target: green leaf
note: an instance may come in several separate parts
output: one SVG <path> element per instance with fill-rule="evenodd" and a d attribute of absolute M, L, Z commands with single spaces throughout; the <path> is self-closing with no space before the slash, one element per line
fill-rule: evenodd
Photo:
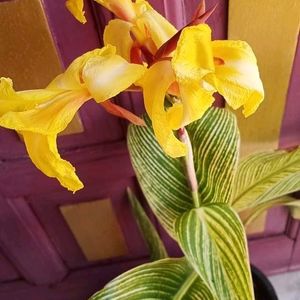
<path fill-rule="evenodd" d="M 243 299 L 254 299 L 251 281 L 251 277 L 250 268 L 248 262 L 248 253 L 246 245 L 246 238 L 243 226 L 236 212 L 226 204 L 212 204 L 200 208 L 194 209 L 182 215 L 176 222 L 176 230 L 178 234 L 180 244 L 187 258 L 204 281 L 208 283 L 220 300 Z"/>
<path fill-rule="evenodd" d="M 104 289 L 92 296 L 89 300 L 144 300 L 148 299 L 155 300 L 179 300 L 183 299 L 188 300 L 200 300 L 198 299 L 212 300 L 216 299 L 205 284 L 195 272 L 185 259 L 181 258 L 182 259 L 166 259 L 142 265 L 127 272 L 118 277 L 106 285 Z"/>
<path fill-rule="evenodd" d="M 233 182 L 237 166 L 238 160 L 239 134 L 235 116 L 230 111 L 223 109 L 216 109 L 212 108 L 198 121 L 191 124 L 187 128 L 192 145 L 194 157 L 196 174 L 197 175 L 199 196 L 203 204 L 208 203 L 228 203 L 231 201 Z"/>
<path fill-rule="evenodd" d="M 291 152 L 281 151 L 260 153 L 252 155 L 242 161 L 239 166 L 234 186 L 235 187 L 233 205 L 238 212 L 248 208 L 253 208 L 267 203 L 272 200 L 296 191 L 300 190 L 300 150 L 299 148 Z"/>
<path fill-rule="evenodd" d="M 152 209 L 170 235 L 176 238 L 174 231 L 174 222 L 185 212 L 194 207 L 191 193 L 185 175 L 185 170 L 181 159 L 174 159 L 166 156 L 157 142 L 150 125 L 149 119 L 146 119 L 147 127 L 131 125 L 128 132 L 128 146 L 133 166 L 142 189 Z M 199 197 L 201 202 L 206 203 L 220 202 L 225 203 L 229 203 L 232 187 L 232 183 L 237 163 L 238 155 L 237 151 L 239 139 L 236 121 L 234 115 L 225 109 L 211 108 L 206 113 L 201 119 L 195 122 L 187 128 L 193 147 L 195 167 L 199 188 Z"/>
<path fill-rule="evenodd" d="M 193 203 L 190 191 L 187 182 L 183 165 L 180 159 L 174 159 L 165 155 L 160 146 L 157 142 L 149 123 L 149 119 L 146 118 L 147 127 L 130 125 L 128 132 L 128 146 L 132 163 L 142 190 L 153 211 L 167 231 L 174 237 L 174 221 L 184 212 L 193 208 Z"/>
<path fill-rule="evenodd" d="M 239 136 L 235 119 L 231 113 L 223 109 L 212 108 L 198 121 L 187 127 L 193 149 L 195 169 L 199 188 L 200 207 L 195 207 L 185 174 L 185 170 L 182 159 L 173 159 L 165 155 L 156 141 L 148 119 L 145 120 L 149 127 L 139 127 L 131 125 L 129 129 L 128 144 L 132 162 L 142 189 L 150 205 L 162 224 L 174 238 L 178 240 L 187 257 L 201 278 L 209 287 L 214 295 L 220 300 L 243 299 L 253 299 L 252 287 L 244 229 L 237 215 L 229 206 L 232 195 L 232 186 L 237 165 Z M 234 266 L 231 272 L 231 262 Z"/>
<path fill-rule="evenodd" d="M 160 238 L 159 234 L 148 217 L 140 203 L 137 199 L 129 187 L 127 190 L 128 197 L 131 204 L 132 210 L 141 232 L 145 241 L 150 252 L 150 259 L 153 261 L 169 257 L 164 245 Z"/>
<path fill-rule="evenodd" d="M 252 209 L 245 219 L 244 218 L 243 223 L 245 227 L 249 225 L 265 211 L 275 206 L 287 206 L 293 208 L 300 208 L 300 200 L 294 198 L 289 196 L 285 196 L 283 197 L 270 200 L 265 203 L 259 205 Z"/>

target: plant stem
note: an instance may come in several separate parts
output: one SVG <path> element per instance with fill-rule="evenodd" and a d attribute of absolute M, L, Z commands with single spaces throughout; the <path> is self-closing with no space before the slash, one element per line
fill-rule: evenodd
<path fill-rule="evenodd" d="M 185 165 L 185 169 L 188 182 L 188 183 L 190 187 L 193 201 L 196 208 L 200 207 L 200 200 L 198 194 L 198 184 L 195 170 L 194 165 L 193 154 L 192 145 L 188 135 L 188 133 L 184 127 L 178 130 L 178 135 L 180 140 L 187 145 L 187 155 L 183 158 Z"/>

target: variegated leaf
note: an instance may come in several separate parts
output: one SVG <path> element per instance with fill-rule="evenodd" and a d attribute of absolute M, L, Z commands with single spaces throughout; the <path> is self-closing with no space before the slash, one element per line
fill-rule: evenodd
<path fill-rule="evenodd" d="M 132 163 L 142 189 L 151 207 L 167 231 L 175 238 L 174 229 L 174 221 L 185 212 L 194 207 L 190 190 L 186 179 L 183 164 L 181 159 L 173 159 L 165 155 L 158 143 L 156 141 L 148 119 L 146 119 L 147 127 L 143 127 L 130 125 L 128 135 L 128 145 L 131 157 Z M 224 109 L 210 108 L 201 119 L 188 126 L 187 130 L 193 146 L 195 167 L 199 188 L 199 198 L 202 203 L 211 203 L 215 202 L 228 203 L 230 200 L 233 179 L 238 157 L 238 147 L 239 137 L 235 118 L 232 113 Z"/>
<path fill-rule="evenodd" d="M 283 151 L 269 152 L 251 155 L 240 163 L 234 185 L 234 194 L 233 207 L 239 212 L 248 208 L 254 208 L 261 205 L 266 204 L 270 201 L 293 192 L 300 190 L 300 150 L 299 148 L 290 152 Z"/>
<path fill-rule="evenodd" d="M 142 189 L 150 205 L 164 226 L 175 239 L 179 241 L 182 248 L 202 279 L 220 300 L 235 299 L 253 299 L 251 279 L 249 268 L 244 230 L 237 216 L 229 207 L 232 191 L 232 184 L 237 163 L 239 138 L 235 119 L 231 113 L 223 109 L 212 108 L 198 121 L 187 127 L 193 148 L 195 169 L 199 186 L 200 207 L 194 205 L 191 192 L 184 174 L 183 160 L 170 158 L 165 155 L 156 141 L 148 120 L 146 120 L 148 127 L 129 126 L 128 143 L 132 162 Z M 196 210 L 205 212 L 206 220 L 194 219 L 196 225 L 205 229 L 205 236 L 194 235 L 196 228 L 192 226 L 187 230 L 184 222 L 185 216 L 194 215 Z M 186 246 L 186 242 L 192 243 L 196 250 L 189 252 Z M 229 271 L 231 262 L 234 262 L 234 272 Z M 200 260 L 196 257 L 203 254 L 204 258 Z M 227 234 L 232 234 L 229 238 L 229 245 L 227 241 Z M 210 211 L 208 207 L 216 207 Z M 237 260 L 233 259 L 232 252 Z M 227 230 L 221 230 L 222 226 Z"/>
<path fill-rule="evenodd" d="M 273 207 L 278 206 L 286 206 L 292 208 L 300 208 L 300 200 L 289 196 L 285 196 L 283 197 L 282 197 L 270 200 L 265 203 L 259 205 L 254 208 L 248 213 L 247 214 L 246 218 L 242 218 L 244 226 L 246 227 L 254 221 L 265 211 Z"/>
<path fill-rule="evenodd" d="M 239 138 L 239 134 L 235 116 L 229 110 L 212 108 L 198 121 L 191 124 L 187 128 L 192 145 L 194 154 L 195 168 L 199 188 L 198 188 L 200 200 L 202 204 L 211 203 L 228 203 L 231 201 L 233 182 L 236 171 L 238 160 Z"/>
<path fill-rule="evenodd" d="M 168 255 L 164 245 L 160 238 L 160 236 L 138 200 L 129 187 L 127 191 L 129 200 L 131 204 L 132 210 L 140 230 L 150 252 L 150 259 L 153 261 L 166 258 L 168 257 Z"/>
<path fill-rule="evenodd" d="M 248 260 L 248 253 L 246 245 L 246 237 L 243 226 L 237 214 L 226 204 L 211 204 L 213 205 L 203 206 L 185 213 L 176 221 L 176 230 L 179 242 L 186 256 L 199 274 L 209 285 L 214 292 L 218 295 L 218 299 L 223 300 L 254 299 L 251 281 L 251 275 Z"/>
<path fill-rule="evenodd" d="M 127 272 L 118 277 L 106 285 L 104 289 L 92 296 L 89 300 L 144 300 L 148 299 L 155 300 L 180 300 L 184 299 L 189 300 L 197 300 L 201 299 L 210 300 L 216 300 L 215 296 L 210 291 L 206 285 L 194 271 L 192 267 L 188 263 L 184 257 L 180 259 L 166 259 L 142 265 Z"/>
<path fill-rule="evenodd" d="M 191 193 L 188 186 L 183 165 L 181 159 L 174 159 L 165 155 L 160 146 L 156 141 L 155 137 L 148 118 L 146 118 L 147 127 L 130 125 L 128 132 L 128 146 L 132 163 L 141 187 L 144 194 L 155 214 L 168 232 L 174 237 L 174 221 L 186 211 L 193 208 L 193 203 Z"/>

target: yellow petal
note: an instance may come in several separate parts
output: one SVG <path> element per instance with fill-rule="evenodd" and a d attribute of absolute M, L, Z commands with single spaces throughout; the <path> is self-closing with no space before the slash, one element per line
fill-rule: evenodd
<path fill-rule="evenodd" d="M 67 161 L 62 159 L 59 154 L 57 148 L 56 139 L 56 135 L 43 135 L 25 131 L 20 133 L 22 133 L 27 150 L 30 157 L 35 166 L 40 170 L 46 175 L 53 178 L 57 178 L 62 186 L 67 188 L 69 190 L 75 192 L 83 188 L 83 184 L 82 183 L 77 176 L 75 172 L 75 168 Z"/>
<path fill-rule="evenodd" d="M 178 157 L 186 155 L 186 145 L 178 140 L 175 136 L 172 130 L 172 124 L 168 122 L 168 117 L 164 107 L 164 101 L 166 92 L 175 79 L 174 74 L 169 61 L 162 61 L 155 64 L 150 68 L 142 79 L 141 84 L 143 87 L 144 99 L 148 113 L 152 121 L 154 132 L 158 142 L 166 153 L 172 157 Z"/>
<path fill-rule="evenodd" d="M 125 90 L 133 84 L 139 79 L 140 79 L 146 70 L 144 66 L 136 64 L 131 64 L 121 57 L 117 55 L 109 55 L 105 57 L 99 57 L 91 58 L 86 64 L 83 70 L 82 75 L 83 80 L 87 88 L 91 94 L 94 99 L 98 102 L 102 102 L 110 98 L 115 96 L 121 92 Z"/>
<path fill-rule="evenodd" d="M 124 20 L 130 21 L 131 20 L 135 18 L 135 12 L 132 1 L 130 0 L 94 0 L 97 2 L 108 9 L 112 12 L 118 17 Z"/>
<path fill-rule="evenodd" d="M 47 101 L 55 96 L 56 92 L 52 91 L 44 90 L 32 90 L 17 92 L 13 89 L 13 84 L 10 78 L 0 78 L 0 116 L 10 111 L 14 111 L 15 112 L 28 110 L 33 108 L 42 102 Z"/>
<path fill-rule="evenodd" d="M 124 58 L 129 62 L 131 61 L 131 49 L 133 45 L 133 41 L 130 34 L 130 31 L 133 25 L 130 23 L 122 20 L 116 19 L 112 20 L 111 20 L 105 28 L 104 33 L 103 40 L 104 38 L 104 44 L 106 45 L 110 44 L 116 47 L 116 53 Z"/>
<path fill-rule="evenodd" d="M 112 55 L 116 53 L 116 47 L 108 45 L 100 49 L 95 49 L 91 51 L 87 52 L 74 60 L 63 74 L 58 75 L 47 87 L 48 90 L 72 90 L 81 89 L 85 87 L 84 83 L 82 79 L 82 72 L 84 67 L 89 59 L 96 57 L 104 57 Z"/>
<path fill-rule="evenodd" d="M 47 135 L 54 135 L 64 130 L 73 118 L 78 110 L 85 102 L 89 100 L 91 96 L 84 90 L 82 91 L 70 91 L 58 93 L 55 97 L 48 101 L 39 105 L 32 109 L 20 112 L 15 112 L 11 111 L 6 113 L 0 117 L 0 126 L 19 131 L 29 131 Z"/>
<path fill-rule="evenodd" d="M 214 72 L 214 63 L 212 50 L 211 43 L 211 31 L 208 25 L 202 24 L 199 25 L 186 27 L 182 32 L 179 39 L 174 55 L 172 59 L 172 65 L 176 75 L 176 78 L 182 81 L 187 81 L 192 80 L 200 82 L 200 81 L 205 75 L 209 73 Z"/>
<path fill-rule="evenodd" d="M 233 109 L 237 109 L 242 106 L 244 106 L 243 112 L 246 117 L 255 112 L 259 105 L 263 101 L 264 95 L 264 89 L 260 77 L 255 56 L 250 46 L 246 42 L 238 41 L 212 41 L 214 56 L 222 60 L 224 63 L 216 65 L 215 77 L 208 75 L 209 82 L 215 86 L 220 94 L 223 95 L 227 102 Z"/>
<path fill-rule="evenodd" d="M 84 1 L 82 0 L 67 0 L 66 2 L 66 6 L 67 8 L 76 19 L 80 22 L 84 24 L 85 22 L 86 24 L 86 19 L 84 15 L 86 13 L 83 11 Z"/>
<path fill-rule="evenodd" d="M 177 30 L 174 26 L 170 23 L 161 15 L 150 6 L 146 1 L 142 0 L 138 0 L 134 5 L 137 12 L 136 26 L 139 31 L 143 33 L 144 39 L 150 38 L 154 43 L 157 49 L 174 35 L 176 34 Z"/>
<path fill-rule="evenodd" d="M 180 128 L 182 124 L 183 116 L 183 104 L 181 103 L 174 103 L 167 111 L 167 117 L 168 123 L 173 130 Z"/>
<path fill-rule="evenodd" d="M 208 25 L 200 24 L 201 25 L 187 27 L 182 32 L 172 59 L 172 66 L 176 75 L 176 79 L 179 85 L 180 96 L 183 104 L 183 118 L 180 126 L 184 126 L 202 117 L 204 113 L 212 104 L 214 100 L 211 91 L 206 91 L 203 87 L 203 77 L 208 74 L 214 72 L 214 63 L 211 45 L 211 31 Z"/>
<path fill-rule="evenodd" d="M 179 86 L 181 98 L 183 106 L 183 116 L 182 123 L 176 129 L 187 125 L 194 121 L 200 119 L 209 107 L 211 107 L 214 101 L 214 98 L 211 91 L 207 91 L 201 87 L 199 83 L 194 81 L 187 81 L 183 80 L 182 82 L 179 82 Z"/>

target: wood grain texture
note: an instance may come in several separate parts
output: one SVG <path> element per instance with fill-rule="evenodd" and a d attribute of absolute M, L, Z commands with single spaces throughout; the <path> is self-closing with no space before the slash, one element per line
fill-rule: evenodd
<path fill-rule="evenodd" d="M 265 99 L 261 106 L 255 114 L 247 119 L 237 113 L 239 125 L 241 131 L 242 145 L 242 156 L 259 151 L 278 148 L 281 126 L 286 100 L 287 93 L 296 49 L 300 22 L 300 2 L 297 0 L 288 0 L 284 1 L 276 0 L 268 0 L 264 1 L 256 0 L 230 0 L 229 7 L 228 38 L 245 40 L 251 45 L 257 57 L 260 71 L 266 94 Z"/>
<path fill-rule="evenodd" d="M 5 255 L 13 262 L 15 267 L 22 276 L 28 281 L 35 284 L 50 284 L 59 282 L 66 276 L 67 270 L 63 262 L 57 252 L 41 227 L 37 219 L 24 199 L 20 198 L 12 199 L 0 198 L 1 207 L 0 214 L 0 247 Z"/>
<path fill-rule="evenodd" d="M 95 261 L 127 255 L 128 251 L 120 226 L 112 207 L 110 199 L 102 199 L 104 200 L 99 200 L 83 202 L 77 204 L 65 205 L 60 206 L 60 210 L 64 218 L 88 261 Z"/>

